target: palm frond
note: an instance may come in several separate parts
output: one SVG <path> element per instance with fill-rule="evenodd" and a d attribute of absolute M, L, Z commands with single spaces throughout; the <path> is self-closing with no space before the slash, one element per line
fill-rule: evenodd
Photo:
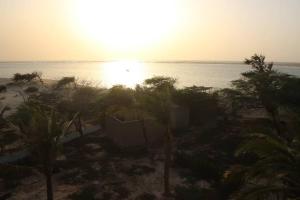
<path fill-rule="evenodd" d="M 263 185 L 253 185 L 245 188 L 241 191 L 238 193 L 234 195 L 234 199 L 239 200 L 255 200 L 266 199 L 272 196 L 275 197 L 275 196 L 279 196 L 283 197 L 286 191 L 286 189 L 281 186 L 275 185 L 271 185 L 267 186 Z"/>
<path fill-rule="evenodd" d="M 268 135 L 264 134 L 251 134 L 248 141 L 240 146 L 240 147 L 236 153 L 237 156 L 248 152 L 254 153 L 263 158 L 271 156 L 275 154 L 282 154 L 286 156 L 288 156 L 289 159 L 294 160 L 294 156 L 289 146 L 282 140 L 273 136 Z"/>

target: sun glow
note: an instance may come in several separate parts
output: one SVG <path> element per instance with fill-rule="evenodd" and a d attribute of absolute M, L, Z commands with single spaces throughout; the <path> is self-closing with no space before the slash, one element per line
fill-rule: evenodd
<path fill-rule="evenodd" d="M 118 51 L 135 51 L 147 48 L 158 43 L 175 31 L 179 16 L 178 10 L 177 0 L 77 0 L 75 4 L 75 17 L 76 23 L 80 30 L 83 30 L 83 35 L 84 35 L 95 42 L 98 41 L 102 45 L 109 50 Z"/>

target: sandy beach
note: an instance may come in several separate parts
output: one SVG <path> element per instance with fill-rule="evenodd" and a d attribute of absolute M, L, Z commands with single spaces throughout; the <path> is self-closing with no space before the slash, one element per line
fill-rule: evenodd
<path fill-rule="evenodd" d="M 29 94 L 29 93 L 24 91 L 29 87 L 34 87 L 38 88 L 38 91 L 47 91 L 47 89 L 53 85 L 56 81 L 54 80 L 42 80 L 44 81 L 44 85 L 37 81 L 33 81 L 28 83 L 20 84 L 16 84 L 9 78 L 0 78 L 0 85 L 2 85 L 6 86 L 6 91 L 1 92 L 0 95 L 0 106 L 1 110 L 4 106 L 6 106 L 10 108 L 10 110 L 6 111 L 4 115 L 5 116 L 7 116 L 14 112 L 18 106 L 28 98 Z"/>

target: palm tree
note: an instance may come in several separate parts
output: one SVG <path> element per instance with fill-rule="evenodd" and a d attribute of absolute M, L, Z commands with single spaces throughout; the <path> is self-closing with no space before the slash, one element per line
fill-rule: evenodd
<path fill-rule="evenodd" d="M 246 167 L 242 167 L 240 171 L 244 171 L 244 176 L 246 183 L 240 192 L 236 195 L 237 199 L 249 200 L 256 199 L 267 199 L 271 197 L 278 200 L 289 199 L 299 199 L 300 195 L 300 133 L 295 137 L 291 143 L 275 134 L 252 134 L 247 142 L 241 146 L 237 152 L 237 156 L 241 156 L 249 153 L 258 157 L 257 158 L 253 165 Z"/>
<path fill-rule="evenodd" d="M 69 121 L 66 121 L 60 118 L 57 112 L 52 109 L 50 109 L 40 106 L 29 104 L 23 104 L 19 109 L 14 119 L 15 119 L 16 127 L 18 128 L 21 138 L 24 142 L 32 154 L 42 166 L 42 173 L 45 175 L 47 188 L 47 200 L 53 200 L 52 176 L 53 168 L 60 145 L 61 139 L 67 131 L 70 126 L 73 122 L 73 120 Z"/>
<path fill-rule="evenodd" d="M 282 135 L 282 133 L 279 116 L 279 112 L 280 100 L 279 95 L 282 88 L 286 80 L 287 80 L 291 77 L 289 75 L 280 73 L 273 69 L 273 63 L 265 63 L 265 56 L 255 54 L 251 59 L 246 59 L 245 64 L 251 65 L 252 71 L 242 73 L 242 79 L 236 80 L 232 82 L 233 86 L 245 96 L 254 101 L 258 100 L 265 109 L 270 115 L 273 123 L 278 135 Z"/>
<path fill-rule="evenodd" d="M 144 108 L 147 111 L 157 119 L 161 123 L 166 127 L 164 143 L 164 152 L 165 156 L 164 163 L 164 192 L 166 196 L 170 196 L 170 180 L 169 182 L 170 174 L 171 161 L 172 149 L 172 134 L 170 124 L 170 110 L 172 103 L 172 94 L 175 88 L 174 87 L 176 80 L 172 78 L 166 77 L 156 77 L 149 79 L 145 80 L 144 87 L 138 86 L 136 87 L 136 91 L 137 99 Z"/>

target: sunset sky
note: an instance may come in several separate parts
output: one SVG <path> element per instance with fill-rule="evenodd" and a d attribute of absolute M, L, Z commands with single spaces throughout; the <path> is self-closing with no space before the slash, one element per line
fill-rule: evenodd
<path fill-rule="evenodd" d="M 264 54 L 274 61 L 283 61 L 300 62 L 300 0 L 294 0 L 0 0 L 0 60 L 4 61 L 81 60 L 96 60 L 127 59 L 150 60 L 240 60 L 251 55 L 256 52 Z"/>

